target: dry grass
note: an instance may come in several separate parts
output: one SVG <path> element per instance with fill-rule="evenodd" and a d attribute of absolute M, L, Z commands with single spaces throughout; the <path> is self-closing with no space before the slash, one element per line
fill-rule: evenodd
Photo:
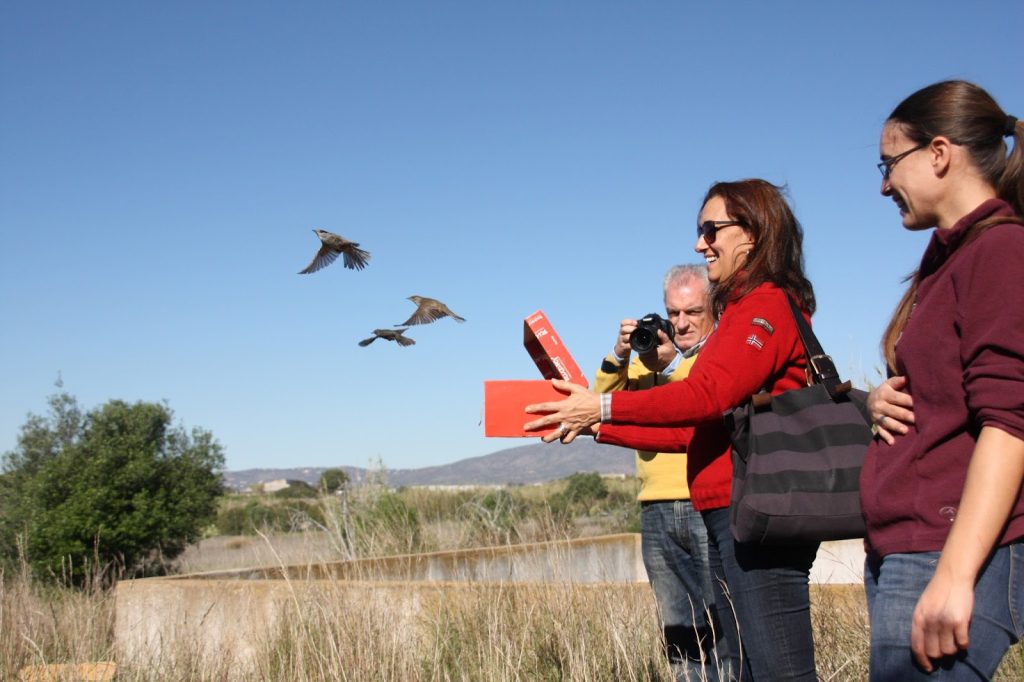
<path fill-rule="evenodd" d="M 452 584 L 398 598 L 416 599 L 416 608 L 394 608 L 395 593 L 354 588 L 353 582 L 338 581 L 294 586 L 283 615 L 266 640 L 259 643 L 250 660 L 254 669 L 242 679 L 312 681 L 331 680 L 671 680 L 671 675 L 663 656 L 652 594 L 646 585 L 520 584 L 516 585 Z M 120 660 L 114 645 L 114 593 L 95 589 L 76 590 L 35 581 L 24 564 L 19 572 L 0 576 L 0 680 L 14 679 L 22 666 L 100 661 L 116 661 L 118 682 L 157 680 L 221 681 L 239 678 L 231 649 L 206 658 L 195 642 L 184 640 L 167 641 L 152 660 Z M 183 555 L 180 567 L 187 571 L 318 563 L 344 558 L 344 550 L 353 546 L 350 538 L 340 538 L 342 524 L 298 534 L 211 538 Z M 820 679 L 838 681 L 867 679 L 868 627 L 862 588 L 858 586 L 812 587 L 812 614 Z M 570 521 L 542 514 L 517 520 L 515 528 L 519 540 L 552 540 L 607 532 L 615 520 Z M 418 541 L 422 547 L 453 549 L 469 544 L 480 535 L 466 526 L 476 520 L 454 520 L 440 513 L 422 515 Z M 1024 646 L 1018 645 L 1007 656 L 996 680 L 1024 680 Z M 409 546 L 409 538 L 366 538 L 363 547 Z M 402 529 L 377 526 L 374 533 L 399 533 Z M 493 530 L 500 535 L 509 529 L 496 523 Z"/>
<path fill-rule="evenodd" d="M 113 660 L 113 600 L 109 593 L 89 589 L 83 590 L 55 587 L 32 580 L 26 567 L 22 567 L 20 575 L 14 576 L 0 574 L 0 680 L 13 680 L 22 667 L 29 665 Z"/>
<path fill-rule="evenodd" d="M 815 640 L 816 664 L 819 680 L 864 680 L 868 678 L 869 631 L 866 602 L 863 588 L 859 585 L 815 585 L 811 587 L 812 619 Z"/>
<path fill-rule="evenodd" d="M 662 655 L 650 589 L 642 585 L 609 586 L 570 584 L 512 586 L 464 584 L 450 587 L 421 603 L 412 622 L 396 622 L 394 611 L 368 601 L 362 593 L 339 582 L 293 593 L 294 605 L 254 656 L 252 679 L 310 681 L 353 680 L 670 680 Z M 25 574 L 0 580 L 0 679 L 15 679 L 18 670 L 27 665 L 97 661 L 117 661 L 119 681 L 168 680 L 220 681 L 234 678 L 233 651 L 210 659 L 201 656 L 192 641 L 167 642 L 156 661 L 119 661 L 113 644 L 113 594 L 41 586 Z M 868 633 L 862 592 L 857 586 L 813 588 L 812 607 L 820 679 L 838 681 L 866 679 Z M 1024 649 L 1018 644 L 1006 658 L 996 680 L 1024 680 Z"/>
<path fill-rule="evenodd" d="M 652 600 L 644 586 L 621 586 L 612 590 L 596 585 L 556 585 L 504 586 L 461 585 L 423 596 L 416 622 L 400 624 L 388 617 L 389 610 L 368 608 L 365 601 L 334 585 L 305 600 L 281 624 L 256 661 L 256 677 L 262 679 L 315 680 L 668 680 L 669 672 L 661 658 Z"/>

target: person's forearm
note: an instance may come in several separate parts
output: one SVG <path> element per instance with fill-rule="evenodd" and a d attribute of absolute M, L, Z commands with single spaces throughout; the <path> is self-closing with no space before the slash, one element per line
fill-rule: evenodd
<path fill-rule="evenodd" d="M 989 556 L 1019 496 L 1024 475 L 1024 441 L 998 428 L 987 426 L 982 428 L 970 462 L 960 505 L 952 528 L 942 551 L 937 570 L 946 573 L 955 579 L 974 581 L 982 566 Z"/>
<path fill-rule="evenodd" d="M 624 425 L 607 423 L 601 425 L 597 440 L 602 443 L 656 452 L 686 452 L 693 433 L 692 427 L 667 427 Z"/>
<path fill-rule="evenodd" d="M 783 373 L 788 365 L 797 361 L 796 353 L 802 351 L 792 314 L 784 297 L 756 295 L 745 297 L 734 303 L 722 317 L 711 342 L 701 350 L 700 357 L 686 378 L 642 391 L 614 393 L 609 417 L 612 422 L 625 424 L 689 426 L 721 417 L 724 412 L 746 402 L 769 381 Z M 774 323 L 774 333 L 766 335 L 762 330 L 756 346 L 748 340 L 752 335 L 750 319 L 755 316 L 771 319 Z"/>

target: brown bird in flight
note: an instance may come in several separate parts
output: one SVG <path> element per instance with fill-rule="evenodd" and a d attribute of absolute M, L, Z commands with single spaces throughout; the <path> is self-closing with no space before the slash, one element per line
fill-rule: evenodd
<path fill-rule="evenodd" d="M 414 340 L 403 335 L 406 329 L 375 329 L 372 336 L 359 342 L 358 345 L 364 347 L 369 345 L 379 338 L 386 340 L 395 341 L 402 347 L 416 344 Z"/>
<path fill-rule="evenodd" d="M 334 262 L 339 256 L 343 254 L 344 266 L 349 269 L 361 270 L 365 267 L 370 256 L 368 252 L 358 248 L 359 244 L 348 240 L 338 235 L 322 229 L 313 229 L 322 243 L 320 249 L 307 267 L 299 272 L 299 274 L 307 274 L 315 272 Z"/>
<path fill-rule="evenodd" d="M 431 298 L 413 295 L 407 298 L 417 305 L 417 309 L 408 320 L 399 326 L 406 326 L 430 323 L 448 315 L 460 323 L 466 320 L 459 316 L 452 311 L 441 301 Z"/>

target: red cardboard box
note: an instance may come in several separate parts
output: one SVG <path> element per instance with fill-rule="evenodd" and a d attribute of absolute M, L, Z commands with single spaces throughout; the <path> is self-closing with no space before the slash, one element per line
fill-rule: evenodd
<path fill-rule="evenodd" d="M 551 433 L 553 429 L 526 432 L 523 427 L 525 423 L 542 415 L 529 415 L 524 412 L 525 405 L 564 399 L 566 395 L 553 388 L 549 380 L 489 380 L 484 382 L 484 398 L 485 410 L 484 419 L 485 437 L 538 437 Z"/>
<path fill-rule="evenodd" d="M 484 381 L 484 428 L 486 437 L 538 437 L 554 430 L 526 432 L 522 426 L 536 417 L 524 412 L 525 405 L 564 399 L 565 395 L 553 388 L 548 380 Z M 524 319 L 524 345 L 544 379 L 562 379 L 587 387 L 589 383 L 543 312 L 537 311 Z"/>
<path fill-rule="evenodd" d="M 524 346 L 545 379 L 562 379 L 587 387 L 589 383 L 556 332 L 543 311 L 537 311 L 524 319 Z"/>

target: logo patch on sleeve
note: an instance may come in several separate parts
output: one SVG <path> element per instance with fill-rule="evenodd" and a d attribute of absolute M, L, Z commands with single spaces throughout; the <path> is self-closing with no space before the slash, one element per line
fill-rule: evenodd
<path fill-rule="evenodd" d="M 768 334 L 768 335 L 772 335 L 774 331 L 774 327 L 766 320 L 764 318 L 756 317 L 752 319 L 752 324 L 760 327 L 764 329 Z"/>
<path fill-rule="evenodd" d="M 764 341 L 761 340 L 756 334 L 752 334 L 746 339 L 746 343 L 758 349 L 758 350 L 762 350 L 764 346 Z"/>

